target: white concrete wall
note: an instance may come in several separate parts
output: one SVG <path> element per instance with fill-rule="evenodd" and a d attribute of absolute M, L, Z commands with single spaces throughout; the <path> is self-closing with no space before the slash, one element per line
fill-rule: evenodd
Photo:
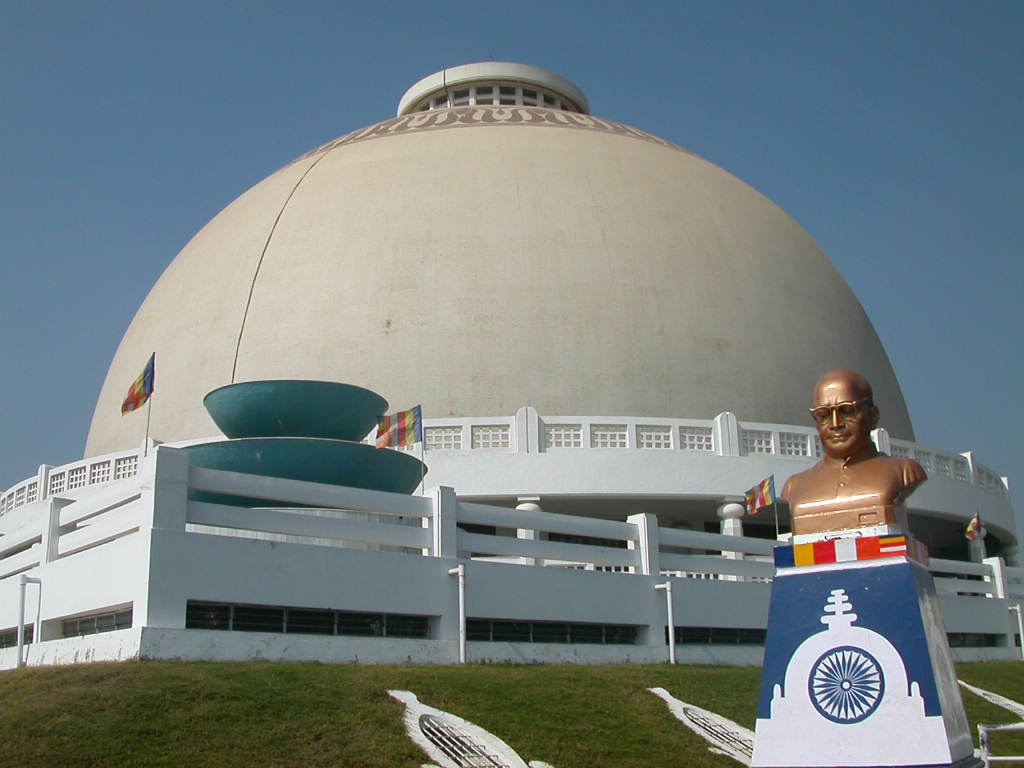
<path fill-rule="evenodd" d="M 673 606 L 676 626 L 755 628 L 766 626 L 770 584 L 744 576 L 752 562 L 712 556 L 658 553 L 659 543 L 760 555 L 771 542 L 680 530 L 640 529 L 653 518 L 638 516 L 624 523 L 462 503 L 444 489 L 425 499 L 189 468 L 185 452 L 163 446 L 136 479 L 59 509 L 56 550 L 25 573 L 42 580 L 43 643 L 32 643 L 27 663 L 65 663 L 77 660 L 136 658 L 266 658 L 451 663 L 458 659 L 458 581 L 448 573 L 459 561 L 466 564 L 467 613 L 471 618 L 632 625 L 638 629 L 638 644 L 607 646 L 472 642 L 469 658 L 520 661 L 661 661 L 667 659 L 665 595 L 653 588 L 666 578 L 658 573 L 658 560 L 708 578 L 673 578 Z M 188 600 L 233 604 L 300 607 L 429 616 L 430 636 L 422 640 L 185 630 L 185 607 Z M 1012 642 L 1010 579 L 1022 576 L 995 559 L 979 564 L 940 561 L 933 568 L 953 574 L 939 582 L 940 604 L 949 631 L 997 634 Z M 224 507 L 188 501 L 189 490 L 197 488 L 288 497 L 290 506 L 305 504 L 363 512 L 367 520 L 336 518 L 323 514 Z M 456 528 L 458 519 L 513 528 L 525 522 L 532 529 L 617 539 L 631 545 L 624 549 L 467 533 Z M 503 557 L 543 558 L 586 563 L 588 551 L 599 564 L 618 558 L 635 564 L 630 574 L 472 560 L 467 550 L 478 551 L 490 541 Z M 57 639 L 62 619 L 129 607 L 134 611 L 133 629 L 79 638 Z M 760 647 L 679 645 L 679 658 L 691 662 L 759 663 Z M 0 579 L 0 630 L 16 626 L 20 573 Z M 398 546 L 416 536 L 413 553 L 359 551 L 343 545 L 348 534 Z M 1008 645 L 998 648 L 954 650 L 955 657 L 1013 658 L 1017 652 Z M 200 519 L 225 531 L 245 525 L 247 537 L 195 532 L 190 521 Z M 424 529 L 368 522 L 377 514 L 421 519 Z M 29 584 L 26 616 L 32 621 L 38 587 Z M 60 543 L 67 538 L 86 548 L 70 554 Z M 0 665 L 12 667 L 13 652 L 0 650 Z M 278 541 L 256 539 L 267 527 L 272 526 Z"/>

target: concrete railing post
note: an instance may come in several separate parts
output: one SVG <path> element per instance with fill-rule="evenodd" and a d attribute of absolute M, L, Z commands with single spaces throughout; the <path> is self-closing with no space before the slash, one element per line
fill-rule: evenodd
<path fill-rule="evenodd" d="M 657 519 L 654 514 L 646 513 L 628 515 L 627 522 L 635 526 L 637 530 L 637 536 L 635 540 L 629 542 L 629 548 L 639 550 L 638 565 L 639 572 L 644 575 L 660 576 L 660 560 Z"/>
<path fill-rule="evenodd" d="M 1005 563 L 1001 557 L 995 556 L 982 559 L 983 564 L 987 566 L 991 575 L 985 577 L 985 581 L 990 582 L 993 586 L 992 598 L 1006 599 L 1008 594 L 1006 568 Z M 1012 650 L 1015 646 L 1015 633 L 1011 625 L 1006 635 L 1008 648 Z M 1022 636 L 1022 648 L 1024 648 L 1024 636 Z M 1013 606 L 1008 606 L 1009 610 L 1013 611 Z"/>
<path fill-rule="evenodd" d="M 186 531 L 189 487 L 189 456 L 184 450 L 156 445 L 145 459 L 140 457 L 139 476 L 142 508 L 141 541 L 146 550 L 142 560 L 144 572 L 139 574 L 139 588 L 133 603 L 133 627 L 161 627 L 184 630 L 186 618 L 184 602 L 172 587 L 181 576 L 178 572 L 183 566 L 178 546 Z"/>
<path fill-rule="evenodd" d="M 993 598 L 1006 598 L 1008 594 L 1006 568 L 1005 563 L 1001 557 L 996 556 L 994 557 L 987 557 L 981 562 L 990 569 L 991 576 L 985 577 L 985 580 L 992 583 L 994 588 Z"/>
<path fill-rule="evenodd" d="M 976 462 L 976 458 L 974 452 L 969 451 L 959 454 L 967 461 L 968 471 L 968 482 L 972 485 L 977 485 Z"/>
<path fill-rule="evenodd" d="M 73 503 L 73 500 L 59 497 L 50 497 L 48 501 L 48 508 L 45 526 L 42 532 L 42 562 L 47 563 L 54 561 L 59 557 L 60 515 L 63 508 Z"/>
<path fill-rule="evenodd" d="M 716 416 L 713 423 L 713 437 L 716 454 L 722 456 L 739 456 L 741 452 L 740 426 L 737 417 L 732 412 L 723 412 Z"/>
<path fill-rule="evenodd" d="M 871 436 L 874 443 L 878 451 L 891 455 L 892 449 L 891 439 L 887 429 L 880 427 L 872 431 Z"/>
<path fill-rule="evenodd" d="M 521 496 L 517 498 L 516 509 L 529 512 L 541 512 L 540 496 Z M 533 529 L 517 528 L 516 533 L 516 538 L 524 540 L 537 540 L 539 536 L 537 531 Z M 520 557 L 519 562 L 523 565 L 543 565 L 545 561 L 530 557 Z"/>
<path fill-rule="evenodd" d="M 720 503 L 717 508 L 717 514 L 720 520 L 720 534 L 725 535 L 743 537 L 743 525 L 742 520 L 746 512 L 745 504 L 733 501 Z M 722 557 L 728 559 L 741 560 L 745 557 L 742 552 L 722 550 Z M 739 581 L 743 579 L 736 575 L 723 575 L 721 580 L 734 581 Z"/>
<path fill-rule="evenodd" d="M 186 531 L 189 483 L 189 463 L 188 454 L 183 450 L 158 445 L 140 469 L 150 475 L 142 479 L 142 497 L 148 507 L 147 511 L 152 517 L 152 528 L 161 530 Z"/>
<path fill-rule="evenodd" d="M 43 464 L 38 467 L 37 478 L 38 487 L 37 496 L 37 500 L 45 499 L 49 494 L 49 476 L 52 465 Z"/>
<path fill-rule="evenodd" d="M 535 453 L 541 450 L 540 445 L 540 419 L 536 409 L 525 405 L 517 410 L 515 416 L 515 444 L 517 453 Z"/>
<path fill-rule="evenodd" d="M 432 501 L 432 517 L 430 521 L 432 536 L 432 548 L 429 556 L 438 557 L 457 558 L 457 501 L 454 489 L 450 487 L 441 486 L 432 488 L 429 495 Z"/>

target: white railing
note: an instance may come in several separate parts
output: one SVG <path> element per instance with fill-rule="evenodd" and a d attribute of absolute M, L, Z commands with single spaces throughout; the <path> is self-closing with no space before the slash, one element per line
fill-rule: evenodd
<path fill-rule="evenodd" d="M 427 556 L 453 556 L 501 562 L 639 573 L 646 567 L 656 572 L 676 571 L 713 578 L 766 581 L 775 573 L 769 558 L 776 541 L 654 527 L 652 515 L 640 515 L 648 520 L 623 522 L 455 501 L 453 493 L 447 504 L 438 490 L 433 498 L 413 497 L 192 468 L 190 475 L 191 491 L 250 498 L 254 504 L 280 504 L 288 506 L 251 508 L 196 501 L 188 503 L 187 523 L 191 531 L 244 536 L 265 535 L 303 543 L 345 547 L 354 543 L 369 544 Z M 447 523 L 454 538 L 443 544 L 444 533 L 438 528 Z M 697 550 L 700 554 L 678 554 L 679 547 Z M 395 516 L 403 517 L 407 525 L 394 525 Z M 647 537 L 641 535 L 641 524 L 648 525 Z M 294 505 L 323 505 L 319 510 Z M 351 519 L 351 513 L 360 513 L 360 519 Z M 748 559 L 736 558 L 736 553 L 752 557 Z"/>
<path fill-rule="evenodd" d="M 718 456 L 795 457 L 815 458 L 821 451 L 816 431 L 811 427 L 737 421 L 731 414 L 721 414 L 712 420 L 618 417 L 540 417 L 533 408 L 521 408 L 515 416 L 438 419 L 424 419 L 427 450 L 456 451 L 557 452 L 585 450 L 665 450 L 696 451 Z M 43 465 L 36 476 L 24 479 L 0 495 L 0 516 L 29 503 L 134 476 L 144 451 L 134 450 L 94 457 L 56 467 Z M 883 428 L 875 431 L 874 439 L 881 449 L 894 455 L 916 458 L 931 476 L 941 475 L 1004 496 L 1008 493 L 1005 481 L 994 472 L 975 460 L 972 453 L 957 454 L 890 438 Z"/>
<path fill-rule="evenodd" d="M 777 541 L 657 527 L 653 515 L 633 515 L 627 522 L 613 521 L 457 501 L 451 489 L 434 490 L 433 497 L 417 497 L 203 469 L 189 469 L 189 494 L 203 493 L 252 499 L 250 507 L 189 500 L 182 527 L 198 533 L 265 538 L 336 547 L 364 544 L 420 556 L 467 557 L 535 565 L 570 566 L 638 573 L 673 573 L 695 578 L 726 579 L 736 581 L 768 581 L 775 572 L 770 556 Z M 49 561 L 99 546 L 150 525 L 154 510 L 143 501 L 139 478 L 79 500 L 51 497 L 48 515 L 40 515 L 0 538 L 0 579 Z M 938 592 L 953 596 L 997 596 L 992 568 L 987 564 L 935 559 L 931 564 Z M 1024 568 L 1005 567 L 1005 596 L 1017 596 L 1024 584 Z"/>
<path fill-rule="evenodd" d="M 137 531 L 145 517 L 137 484 L 122 484 L 80 501 L 52 496 L 44 514 L 27 521 L 17 529 L 0 538 L 0 579 L 12 576 L 43 564 L 99 546 Z"/>
<path fill-rule="evenodd" d="M 1007 597 L 1020 600 L 1024 598 L 1024 567 L 1006 566 L 1005 570 Z"/>
<path fill-rule="evenodd" d="M 996 732 L 1024 732 L 1024 722 L 1008 724 L 993 724 L 979 723 L 977 727 L 979 735 L 980 752 L 979 756 L 983 763 L 984 768 L 988 768 L 993 763 L 1024 763 L 1024 755 L 1010 756 L 996 756 L 992 754 L 989 734 Z"/>
<path fill-rule="evenodd" d="M 136 476 L 143 454 L 143 450 L 131 450 L 85 459 L 59 466 L 42 465 L 36 476 L 23 480 L 0 495 L 0 517 L 22 506 L 51 497 L 73 494 L 80 489 L 110 484 Z"/>
<path fill-rule="evenodd" d="M 381 548 L 392 557 L 461 559 L 486 567 L 489 562 L 513 564 L 526 576 L 565 568 L 612 572 L 630 580 L 669 574 L 691 579 L 690 587 L 704 589 L 698 581 L 727 582 L 708 586 L 720 600 L 723 588 L 749 606 L 766 599 L 765 584 L 775 573 L 770 557 L 776 541 L 659 527 L 654 514 L 633 514 L 625 523 L 458 501 L 452 488 L 435 488 L 425 496 L 410 496 L 189 467 L 185 452 L 163 447 L 148 459 L 140 475 L 77 500 L 52 496 L 44 511 L 0 538 L 0 586 L 31 570 L 52 585 L 71 577 L 74 559 L 90 552 L 87 568 L 104 561 L 103 548 L 140 531 L 167 532 L 186 549 L 210 553 L 234 536 L 318 548 Z M 1007 602 L 1024 577 L 1024 568 L 1007 568 L 998 557 L 981 564 L 937 559 L 930 563 L 950 626 L 973 622 L 979 606 L 986 615 L 1005 614 Z M 99 605 L 123 603 L 123 594 L 105 601 L 102 583 L 91 599 Z M 215 502 L 226 497 L 246 499 L 247 507 Z M 97 607 L 68 605 L 58 617 Z M 618 608 L 607 607 L 608 620 L 615 624 Z M 67 564 L 47 573 L 47 567 L 61 561 Z M 1012 629 L 1003 631 L 1012 647 Z M 52 587 L 67 596 L 69 587 Z M 595 572 L 593 579 L 610 578 Z"/>
<path fill-rule="evenodd" d="M 438 500 L 205 469 L 193 468 L 189 473 L 190 492 L 250 498 L 259 508 L 188 501 L 186 522 L 191 530 L 224 535 L 276 537 L 326 546 L 349 547 L 356 543 L 436 556 L 468 556 L 543 565 L 571 565 L 618 570 L 686 573 L 690 578 L 768 581 L 775 571 L 769 556 L 777 542 L 674 528 L 658 528 L 650 515 L 633 516 L 626 522 L 459 502 L 453 497 L 442 519 L 437 512 Z M 138 479 L 114 483 L 104 492 L 78 500 L 50 496 L 50 513 L 31 520 L 0 538 L 0 578 L 34 567 L 48 557 L 68 556 L 130 534 L 141 524 Z M 985 596 L 996 594 L 988 564 L 934 559 L 931 564 L 939 594 Z M 1024 567 L 1005 567 L 1007 597 L 1020 597 L 1024 591 Z M 437 527 L 439 519 L 451 527 L 452 542 L 443 547 Z M 639 517 L 649 517 L 647 538 L 641 537 Z"/>
<path fill-rule="evenodd" d="M 936 592 L 940 594 L 967 595 L 978 595 L 989 596 L 998 594 L 992 580 L 993 576 L 991 567 L 983 563 L 979 563 L 932 558 L 929 565 L 934 577 Z"/>

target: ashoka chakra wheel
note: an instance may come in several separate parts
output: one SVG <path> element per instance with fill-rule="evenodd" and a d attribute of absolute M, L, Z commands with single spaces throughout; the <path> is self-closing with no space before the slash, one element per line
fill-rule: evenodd
<path fill-rule="evenodd" d="M 820 657 L 812 666 L 808 682 L 808 687 L 811 701 L 819 713 L 830 721 L 844 724 L 860 722 L 870 716 L 880 704 L 884 691 L 884 676 L 876 659 L 864 650 L 851 646 L 843 646 L 831 649 Z"/>

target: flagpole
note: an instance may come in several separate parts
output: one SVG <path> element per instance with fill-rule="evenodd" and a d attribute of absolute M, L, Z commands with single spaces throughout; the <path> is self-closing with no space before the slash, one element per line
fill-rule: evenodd
<path fill-rule="evenodd" d="M 146 458 L 148 454 L 148 446 L 150 430 L 150 419 L 153 395 L 151 394 L 147 402 L 147 417 L 144 444 L 144 453 L 143 458 Z"/>
<path fill-rule="evenodd" d="M 421 473 L 420 488 L 420 495 L 424 494 L 425 488 L 424 489 L 425 478 L 425 464 L 424 460 L 425 452 L 425 429 L 424 431 L 423 438 L 420 442 L 421 447 L 420 454 Z"/>

